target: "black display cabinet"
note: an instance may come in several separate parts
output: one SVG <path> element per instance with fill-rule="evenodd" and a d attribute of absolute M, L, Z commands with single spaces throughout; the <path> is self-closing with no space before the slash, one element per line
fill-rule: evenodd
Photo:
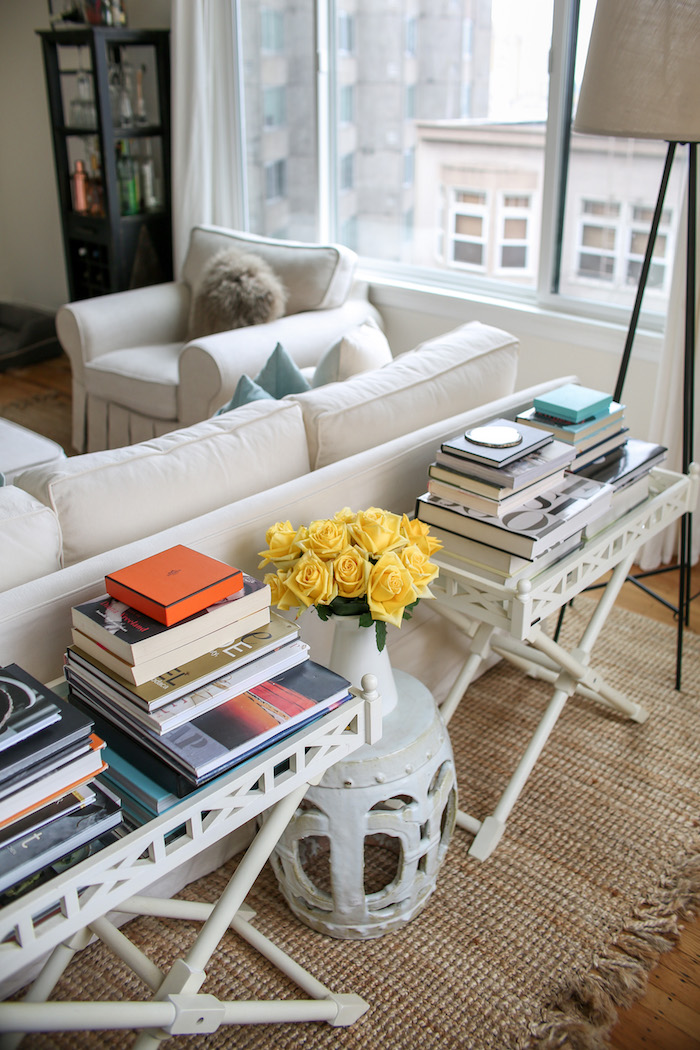
<path fill-rule="evenodd" d="M 38 32 L 43 51 L 70 298 L 74 300 L 161 282 L 172 279 L 170 79 L 169 31 L 84 27 Z"/>

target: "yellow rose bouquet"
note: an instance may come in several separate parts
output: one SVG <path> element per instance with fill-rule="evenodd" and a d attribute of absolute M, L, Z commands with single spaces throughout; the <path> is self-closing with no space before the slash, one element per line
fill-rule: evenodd
<path fill-rule="evenodd" d="M 356 513 L 345 507 L 331 518 L 312 521 L 309 525 L 296 528 L 288 521 L 276 523 L 266 531 L 267 550 L 261 552 L 260 569 L 271 564 L 276 571 L 266 573 L 263 581 L 271 586 L 272 603 L 282 610 L 313 605 L 324 621 L 331 615 L 357 615 L 361 626 L 374 627 L 379 651 L 385 646 L 387 622 L 400 626 L 420 599 L 433 597 L 428 586 L 438 576 L 438 567 L 428 559 L 443 546 L 430 533 L 428 524 L 373 507 Z"/>

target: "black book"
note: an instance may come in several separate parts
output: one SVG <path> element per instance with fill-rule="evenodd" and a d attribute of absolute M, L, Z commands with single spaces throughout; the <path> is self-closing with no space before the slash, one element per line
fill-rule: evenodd
<path fill-rule="evenodd" d="M 657 466 L 665 459 L 667 448 L 662 445 L 629 437 L 621 446 L 597 458 L 576 471 L 577 475 L 584 476 L 612 485 L 614 489 L 622 488 Z"/>
<path fill-rule="evenodd" d="M 457 435 L 441 444 L 441 451 L 465 460 L 497 468 L 504 467 L 553 441 L 553 436 L 550 432 L 526 425 L 520 422 L 501 418 L 496 418 L 478 427 L 472 428 L 462 435 Z M 487 435 L 494 428 L 504 428 L 511 432 L 517 432 L 520 438 L 517 444 L 493 447 L 470 439 L 470 434 L 474 437 L 483 434 Z"/>
<path fill-rule="evenodd" d="M 0 754 L 0 785 L 27 769 L 28 765 L 43 762 L 53 756 L 82 742 L 87 742 L 94 725 L 92 717 L 78 710 L 57 694 L 51 691 L 59 708 L 60 718 L 37 733 L 15 744 Z M 36 688 L 42 688 L 44 692 L 49 693 L 46 687 L 40 687 L 38 682 L 25 672 L 17 669 L 19 674 L 35 683 Z"/>
<path fill-rule="evenodd" d="M 91 786 L 95 795 L 94 802 L 71 810 L 33 829 L 27 834 L 0 847 L 0 893 L 73 852 L 117 825 L 121 822 L 120 800 L 110 790 L 94 781 Z"/>
<path fill-rule="evenodd" d="M 0 753 L 60 719 L 61 714 L 58 697 L 16 664 L 10 664 L 0 668 Z"/>

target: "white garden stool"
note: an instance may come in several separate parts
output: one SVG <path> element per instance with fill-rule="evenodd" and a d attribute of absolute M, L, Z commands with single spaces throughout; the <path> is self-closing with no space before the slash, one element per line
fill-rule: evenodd
<path fill-rule="evenodd" d="M 319 932 L 343 939 L 370 939 L 401 928 L 422 910 L 432 893 L 455 824 L 457 797 L 452 749 L 447 731 L 431 693 L 411 675 L 394 671 L 399 702 L 384 718 L 382 736 L 377 744 L 365 746 L 326 772 L 319 786 L 311 787 L 270 857 L 281 891 L 293 913 L 304 923 Z"/>

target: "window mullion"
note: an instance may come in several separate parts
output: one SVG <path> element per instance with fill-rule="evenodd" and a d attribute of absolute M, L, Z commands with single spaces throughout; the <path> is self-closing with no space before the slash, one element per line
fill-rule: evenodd
<path fill-rule="evenodd" d="M 336 80 L 335 45 L 335 0 L 315 0 L 316 55 L 317 171 L 318 188 L 317 225 L 319 240 L 323 242 L 336 239 L 336 201 L 337 193 L 333 159 L 335 153 L 337 113 L 335 85 Z"/>
<path fill-rule="evenodd" d="M 579 0 L 554 0 L 552 38 L 550 57 L 548 114 L 545 153 L 542 220 L 537 288 L 538 298 L 545 300 L 557 292 L 562 238 L 563 217 L 566 193 L 566 180 L 573 100 L 573 84 L 578 22 Z M 553 206 L 546 206 L 550 200 Z"/>

